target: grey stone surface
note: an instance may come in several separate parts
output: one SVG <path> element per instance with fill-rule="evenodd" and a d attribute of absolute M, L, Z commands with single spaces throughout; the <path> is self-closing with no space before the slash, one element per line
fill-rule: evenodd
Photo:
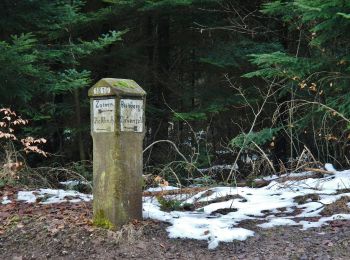
<path fill-rule="evenodd" d="M 89 90 L 89 96 L 91 100 L 91 118 L 93 145 L 93 218 L 94 224 L 109 228 L 118 227 L 134 219 L 142 219 L 142 146 L 144 135 L 144 128 L 145 118 L 144 114 L 146 93 L 137 83 L 131 80 L 106 78 L 99 81 Z M 142 127 L 140 131 L 140 122 L 137 122 L 139 128 L 135 127 L 135 131 L 121 131 L 121 118 L 120 111 L 121 99 L 136 100 L 142 100 L 143 108 L 136 113 L 142 121 Z M 96 107 L 96 100 L 111 100 L 112 98 L 116 102 L 105 102 L 106 106 Z M 114 119 L 111 115 L 111 111 L 115 112 Z M 133 106 L 129 112 L 132 114 Z M 101 122 L 100 127 L 103 131 L 98 131 Z M 114 103 L 115 107 L 109 107 Z M 111 122 L 115 125 L 110 127 Z"/>

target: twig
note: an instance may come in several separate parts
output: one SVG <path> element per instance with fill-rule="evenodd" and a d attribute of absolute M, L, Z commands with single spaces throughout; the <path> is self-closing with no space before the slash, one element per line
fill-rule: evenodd
<path fill-rule="evenodd" d="M 248 133 L 244 135 L 247 136 L 252 133 L 256 125 L 257 120 L 262 112 L 266 103 L 267 103 L 268 98 L 275 92 L 272 92 L 272 86 L 274 85 L 274 81 L 271 83 L 260 107 L 259 107 L 256 112 L 255 110 L 251 104 L 247 100 L 245 95 L 239 87 L 238 88 L 234 86 L 230 80 L 226 74 L 226 78 L 232 87 L 236 89 L 251 109 L 253 114 L 254 114 L 254 118 Z M 242 145 L 239 150 L 230 172 L 227 178 L 226 177 L 226 181 L 227 183 L 232 176 L 235 169 L 234 166 L 237 165 L 238 160 L 240 156 L 243 151 L 248 140 L 249 139 L 245 137 Z"/>
<path fill-rule="evenodd" d="M 149 149 L 155 145 L 155 144 L 164 142 L 167 143 L 171 144 L 179 155 L 183 158 L 186 163 L 190 163 L 189 162 L 185 156 L 181 153 L 175 143 L 169 140 L 159 140 L 157 141 L 156 141 L 152 143 L 143 150 L 143 154 L 144 153 Z"/>

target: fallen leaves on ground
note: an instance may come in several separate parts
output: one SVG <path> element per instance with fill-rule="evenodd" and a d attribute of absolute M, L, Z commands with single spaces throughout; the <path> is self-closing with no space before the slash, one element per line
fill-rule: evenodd
<path fill-rule="evenodd" d="M 81 226 L 85 226 L 88 228 L 92 228 L 92 206 L 90 202 L 71 203 L 67 202 L 42 205 L 38 200 L 36 203 L 28 203 L 17 201 L 15 199 L 16 189 L 12 187 L 5 187 L 7 188 L 0 191 L 0 197 L 7 196 L 12 202 L 4 205 L 0 203 L 0 235 L 4 233 L 8 229 L 14 226 L 21 228 L 32 218 L 37 218 L 43 220 L 48 219 L 52 225 L 47 229 L 53 233 L 57 233 L 66 226 L 76 225 Z"/>

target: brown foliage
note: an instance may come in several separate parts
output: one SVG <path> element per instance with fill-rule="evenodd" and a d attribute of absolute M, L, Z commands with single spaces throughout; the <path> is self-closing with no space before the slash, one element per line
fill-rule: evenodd
<path fill-rule="evenodd" d="M 2 159 L 2 166 L 0 170 L 0 179 L 18 179 L 17 173 L 24 168 L 24 159 L 21 155 L 21 151 L 26 154 L 31 153 L 35 153 L 47 157 L 47 153 L 38 147 L 40 145 L 46 143 L 46 139 L 42 138 L 37 139 L 30 136 L 25 137 L 19 141 L 16 133 L 16 129 L 27 125 L 29 121 L 18 116 L 15 112 L 8 108 L 0 108 L 0 142 L 2 145 L 4 156 Z M 20 144 L 21 148 L 20 150 L 16 150 L 15 143 Z"/>

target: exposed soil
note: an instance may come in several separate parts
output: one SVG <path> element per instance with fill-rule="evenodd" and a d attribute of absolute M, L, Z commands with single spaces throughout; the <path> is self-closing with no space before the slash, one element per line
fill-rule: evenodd
<path fill-rule="evenodd" d="M 350 259 L 350 221 L 333 221 L 330 226 L 300 231 L 300 227 L 282 227 L 270 229 L 262 229 L 256 226 L 257 222 L 245 221 L 239 226 L 256 231 L 255 236 L 244 241 L 235 241 L 231 243 L 221 243 L 217 249 L 211 251 L 207 250 L 207 241 L 176 239 L 169 239 L 166 232 L 167 224 L 148 220 L 127 225 L 122 231 L 111 231 L 93 227 L 90 222 L 91 214 L 91 203 L 65 203 L 48 205 L 16 203 L 17 204 L 0 205 L 0 259 L 7 259 L 143 259 L 295 259 Z"/>

